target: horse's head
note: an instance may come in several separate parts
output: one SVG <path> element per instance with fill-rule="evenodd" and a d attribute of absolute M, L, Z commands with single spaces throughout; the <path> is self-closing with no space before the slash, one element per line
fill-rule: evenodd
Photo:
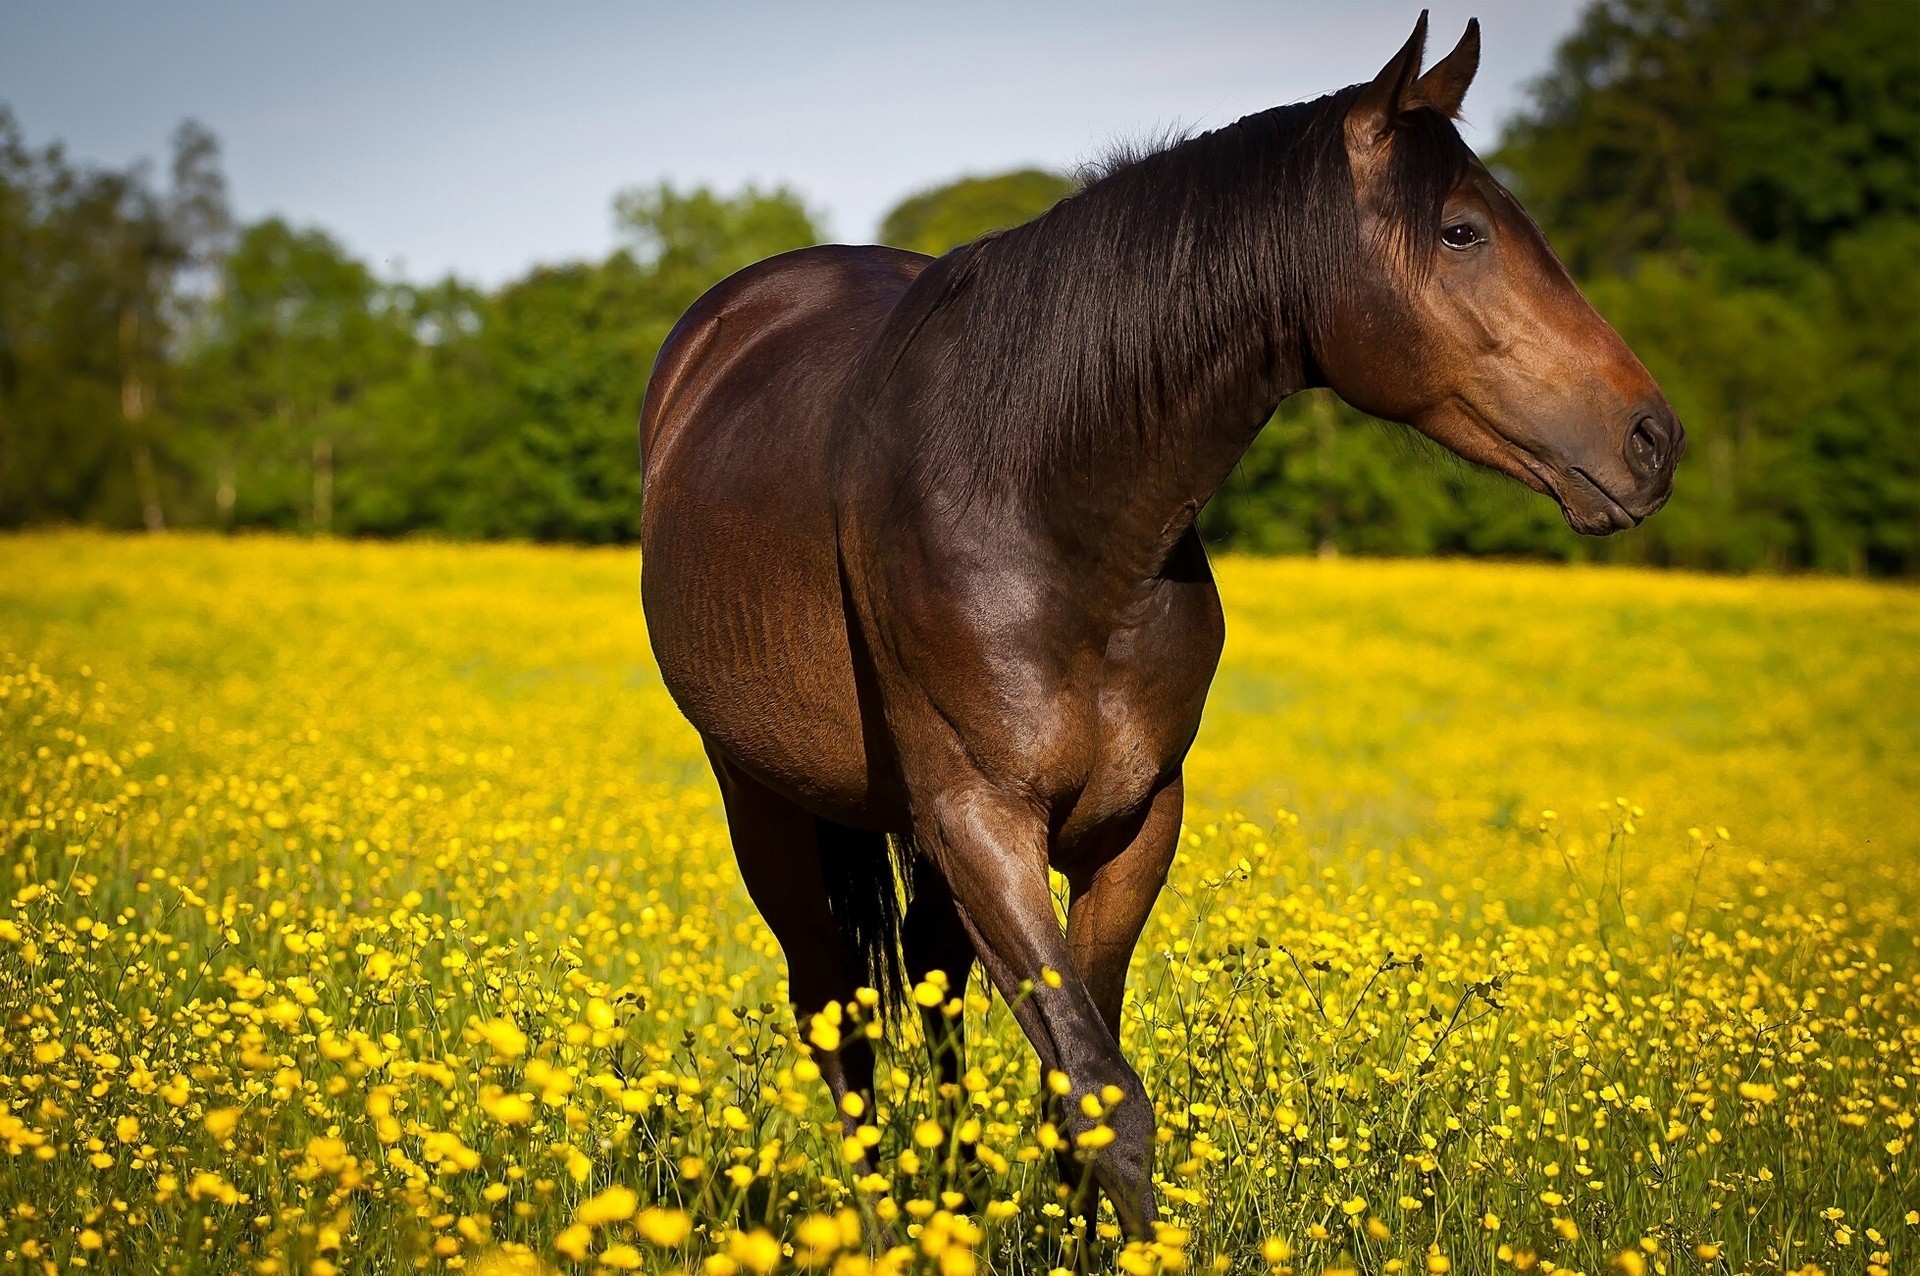
<path fill-rule="evenodd" d="M 1582 534 L 1605 534 L 1636 525 L 1666 502 L 1684 445 L 1683 429 L 1654 379 L 1620 337 L 1585 299 L 1528 214 L 1461 142 L 1452 124 L 1480 59 L 1478 23 L 1472 22 L 1455 50 L 1421 75 L 1427 20 L 1424 12 L 1410 40 L 1371 82 L 1345 96 L 1345 140 L 1356 196 L 1361 257 L 1314 344 L 1314 358 L 1331 388 L 1362 410 L 1411 425 L 1469 460 L 1497 469 L 1556 499 L 1569 525 Z"/>

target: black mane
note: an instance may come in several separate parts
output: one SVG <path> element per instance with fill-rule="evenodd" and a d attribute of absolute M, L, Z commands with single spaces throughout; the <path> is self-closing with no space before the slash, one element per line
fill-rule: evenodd
<path fill-rule="evenodd" d="M 894 328 L 894 361 L 930 326 L 951 336 L 932 393 L 939 397 L 920 463 L 946 473 L 1029 479 L 1124 429 L 1148 447 L 1190 417 L 1216 409 L 1228 387 L 1269 386 L 1272 400 L 1311 377 L 1314 328 L 1347 287 L 1357 258 L 1390 245 L 1362 245 L 1343 127 L 1358 86 L 1316 100 L 1263 111 L 1216 130 L 1112 161 L 1078 192 L 1032 222 L 962 247 L 931 269 L 904 332 Z M 1450 121 L 1430 108 L 1409 112 L 1397 131 L 1383 199 L 1395 245 L 1417 271 L 1431 258 L 1443 201 L 1465 173 L 1472 156 Z M 939 325 L 941 311 L 964 312 L 964 321 Z"/>

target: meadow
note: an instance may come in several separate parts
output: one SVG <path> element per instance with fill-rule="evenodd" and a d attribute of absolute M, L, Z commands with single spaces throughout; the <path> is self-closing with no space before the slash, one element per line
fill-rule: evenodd
<path fill-rule="evenodd" d="M 1162 1224 L 1152 1242 L 1125 1242 L 1105 1214 L 1081 1219 L 1056 1182 L 1039 1072 L 1003 1004 L 935 979 L 914 996 L 965 1019 L 972 1049 L 962 1086 L 935 1094 L 915 1032 L 888 1033 L 876 1103 L 844 1140 L 814 1060 L 874 1024 L 861 1003 L 797 1026 L 785 1006 L 781 955 L 740 888 L 705 762 L 649 660 L 632 551 L 66 533 L 0 538 L 0 1271 L 289 1273 L 689 1271 L 711 1276 L 1125 1272 L 1891 1273 L 1920 1266 L 1920 1174 L 1913 1145 L 1920 1056 L 1920 592 L 1868 583 L 1438 562 L 1223 560 L 1230 643 L 1192 763 L 1181 861 L 1135 958 L 1124 1042 L 1157 1103 Z"/>

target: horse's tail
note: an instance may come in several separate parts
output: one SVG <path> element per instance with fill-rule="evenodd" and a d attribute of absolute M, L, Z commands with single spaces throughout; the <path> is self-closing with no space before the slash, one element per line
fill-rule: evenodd
<path fill-rule="evenodd" d="M 830 911 L 837 926 L 854 948 L 863 965 L 866 983 L 879 994 L 882 1014 L 889 1021 L 897 1019 L 905 1009 L 908 991 L 900 936 L 907 903 L 908 868 L 914 855 L 911 838 L 857 829 L 816 817 L 817 836 Z"/>

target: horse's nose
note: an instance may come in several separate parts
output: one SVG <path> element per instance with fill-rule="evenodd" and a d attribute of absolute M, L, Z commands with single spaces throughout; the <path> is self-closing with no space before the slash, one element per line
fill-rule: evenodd
<path fill-rule="evenodd" d="M 1685 443 L 1684 431 L 1669 406 L 1650 405 L 1639 412 L 1626 440 L 1626 460 L 1630 470 L 1643 486 L 1671 481 L 1672 470 L 1684 451 Z"/>

